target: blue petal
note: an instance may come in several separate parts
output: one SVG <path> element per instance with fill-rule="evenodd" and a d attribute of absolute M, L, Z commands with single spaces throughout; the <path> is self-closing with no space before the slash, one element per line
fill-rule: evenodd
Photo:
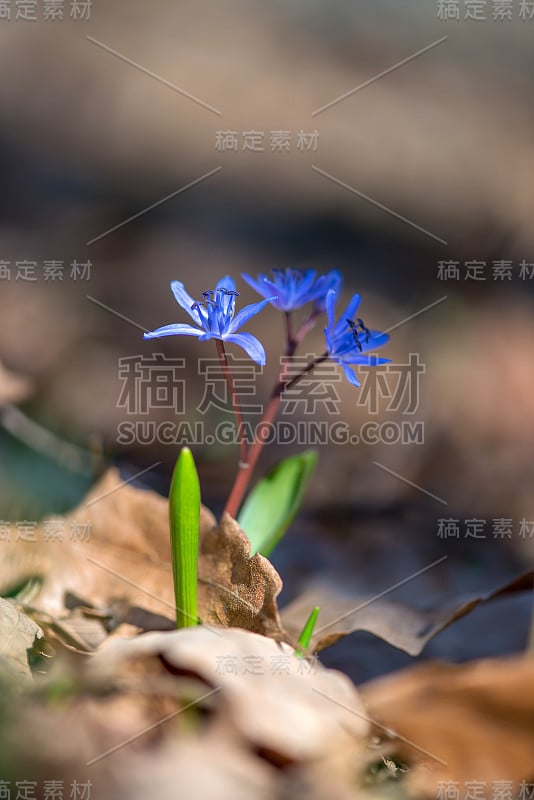
<path fill-rule="evenodd" d="M 265 297 L 269 299 L 273 306 L 280 310 L 287 311 L 292 310 L 294 306 L 290 299 L 287 286 L 282 285 L 265 277 L 263 280 L 263 285 L 261 293 Z"/>
<path fill-rule="evenodd" d="M 262 281 L 262 285 L 263 293 L 265 297 L 270 296 L 275 291 L 276 295 L 285 293 L 287 296 L 287 287 L 280 283 L 281 282 L 274 281 L 267 277 L 263 277 Z"/>
<path fill-rule="evenodd" d="M 241 276 L 254 290 L 264 297 L 272 294 L 272 287 L 266 285 L 267 276 L 263 273 L 260 273 L 257 280 L 253 278 L 246 273 L 242 273 Z"/>
<path fill-rule="evenodd" d="M 298 298 L 306 294 L 310 289 L 314 283 L 316 274 L 316 270 L 310 269 L 299 273 L 300 280 L 294 280 L 294 285 L 297 290 L 296 294 Z"/>
<path fill-rule="evenodd" d="M 187 324 L 172 324 L 157 329 L 151 332 L 145 332 L 143 336 L 144 339 L 150 339 L 174 335 L 183 335 L 196 336 L 200 337 L 203 333 L 203 331 Z"/>
<path fill-rule="evenodd" d="M 360 304 L 361 296 L 357 293 L 355 293 L 350 300 L 344 313 L 336 325 L 334 333 L 337 335 L 347 328 L 347 319 L 353 319 Z"/>
<path fill-rule="evenodd" d="M 266 284 L 272 287 L 274 293 L 278 295 L 278 300 L 274 305 L 278 308 L 285 311 L 295 310 L 315 298 L 315 289 L 312 287 L 315 280 L 316 270 L 310 269 L 305 271 L 297 269 L 287 268 L 283 271 L 273 271 L 273 280 L 266 279 Z"/>
<path fill-rule="evenodd" d="M 329 272 L 323 276 L 326 284 L 335 291 L 340 292 L 343 280 L 342 274 L 339 270 L 335 269 Z"/>
<path fill-rule="evenodd" d="M 360 386 L 360 382 L 358 380 L 354 371 L 350 367 L 345 364 L 342 364 L 343 369 L 345 374 L 345 376 L 350 383 L 358 388 Z"/>
<path fill-rule="evenodd" d="M 170 285 L 175 298 L 178 303 L 191 317 L 198 325 L 199 321 L 199 317 L 197 312 L 192 310 L 191 306 L 197 302 L 194 298 L 191 297 L 184 287 L 183 283 L 177 280 L 173 280 Z M 203 320 L 207 319 L 206 309 L 202 306 L 199 306 L 201 315 Z"/>
<path fill-rule="evenodd" d="M 365 337 L 360 340 L 364 351 L 377 349 L 385 344 L 389 341 L 390 337 L 387 333 L 383 333 L 379 331 L 372 330 L 370 333 L 370 337 L 368 342 L 365 341 Z"/>
<path fill-rule="evenodd" d="M 326 296 L 326 307 L 328 322 L 328 328 L 330 334 L 334 325 L 335 319 L 335 305 L 337 297 L 337 292 L 330 288 Z"/>
<path fill-rule="evenodd" d="M 264 348 L 260 341 L 254 336 L 248 333 L 224 335 L 223 340 L 233 343 L 241 347 L 245 350 L 252 360 L 263 366 L 266 362 L 266 356 Z"/>
<path fill-rule="evenodd" d="M 308 298 L 315 300 L 315 310 L 320 312 L 325 310 L 326 299 L 326 295 L 329 290 L 334 290 L 337 294 L 341 291 L 342 281 L 342 274 L 337 270 L 333 270 L 325 275 L 320 276 L 316 283 L 315 288 L 313 291 L 313 297 Z"/>
<path fill-rule="evenodd" d="M 262 301 L 248 305 L 241 309 L 228 326 L 227 333 L 232 334 L 234 333 L 251 318 L 261 311 L 269 302 L 276 299 L 276 297 L 270 297 Z"/>
<path fill-rule="evenodd" d="M 346 318 L 353 319 L 360 304 L 361 300 L 361 294 L 355 293 L 352 297 L 347 306 L 344 316 Z"/>
<path fill-rule="evenodd" d="M 231 276 L 226 276 L 219 280 L 216 286 L 216 290 L 222 289 L 226 289 L 230 291 L 236 291 L 236 286 L 234 281 Z"/>
<path fill-rule="evenodd" d="M 348 355 L 343 357 L 343 364 L 348 364 L 352 365 L 356 364 L 360 365 L 375 366 L 391 362 L 391 359 L 379 357 L 372 355 L 356 354 L 354 355 Z"/>

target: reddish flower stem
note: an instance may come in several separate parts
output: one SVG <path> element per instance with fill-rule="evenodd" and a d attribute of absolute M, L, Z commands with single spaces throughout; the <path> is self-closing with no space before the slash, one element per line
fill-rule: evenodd
<path fill-rule="evenodd" d="M 276 415 L 280 402 L 280 395 L 276 396 L 273 395 L 268 404 L 261 421 L 257 427 L 258 436 L 248 450 L 248 452 L 246 460 L 241 460 L 238 466 L 238 471 L 224 510 L 235 518 L 239 510 L 255 466 L 260 454 L 271 423 Z"/>
<path fill-rule="evenodd" d="M 238 435 L 240 438 L 240 463 L 239 468 L 241 468 L 241 464 L 247 464 L 248 452 L 245 436 L 243 417 L 241 408 L 239 398 L 236 392 L 232 374 L 223 341 L 216 339 L 215 341 L 219 358 L 228 387 L 238 429 Z"/>
<path fill-rule="evenodd" d="M 295 384 L 318 364 L 326 360 L 330 356 L 327 352 L 311 361 L 301 372 L 288 381 L 286 379 L 288 360 L 294 353 L 302 337 L 301 332 L 305 326 L 310 327 L 311 316 L 301 327 L 297 335 L 293 337 L 290 312 L 286 312 L 286 324 L 287 338 L 285 354 L 286 358 L 280 369 L 279 377 L 261 420 L 256 429 L 257 437 L 250 446 L 246 458 L 240 460 L 236 477 L 224 510 L 232 516 L 236 517 L 242 502 L 253 472 L 269 432 L 269 428 L 277 414 L 283 392 Z"/>
<path fill-rule="evenodd" d="M 284 314 L 286 327 L 286 355 L 290 354 L 290 350 L 294 350 L 296 346 L 293 334 L 292 316 L 290 311 L 286 311 Z"/>
<path fill-rule="evenodd" d="M 293 338 L 294 349 L 296 349 L 300 343 L 303 339 L 309 332 L 314 326 L 321 313 L 312 311 L 310 315 L 304 320 L 296 334 Z"/>

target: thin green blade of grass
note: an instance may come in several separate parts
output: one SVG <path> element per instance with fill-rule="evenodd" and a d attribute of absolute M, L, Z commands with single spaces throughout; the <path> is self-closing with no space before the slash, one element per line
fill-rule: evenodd
<path fill-rule="evenodd" d="M 315 606 L 311 612 L 297 640 L 299 649 L 295 650 L 295 655 L 298 657 L 304 657 L 304 654 L 309 648 L 320 610 L 320 606 Z"/>
<path fill-rule="evenodd" d="M 246 533 L 251 543 L 251 555 L 258 553 L 268 557 L 284 534 L 296 515 L 301 505 L 307 485 L 316 465 L 318 454 L 313 450 L 309 450 L 284 459 L 265 477 L 258 482 L 247 498 L 238 517 L 239 524 Z"/>
<path fill-rule="evenodd" d="M 4 590 L 2 597 L 5 599 L 13 599 L 20 603 L 30 603 L 39 593 L 44 581 L 43 576 L 39 575 L 34 575 Z"/>
<path fill-rule="evenodd" d="M 200 485 L 193 455 L 189 448 L 183 447 L 178 457 L 172 478 L 169 497 L 169 510 L 172 564 L 175 596 L 177 628 L 191 627 L 198 624 L 198 563 L 200 512 Z"/>

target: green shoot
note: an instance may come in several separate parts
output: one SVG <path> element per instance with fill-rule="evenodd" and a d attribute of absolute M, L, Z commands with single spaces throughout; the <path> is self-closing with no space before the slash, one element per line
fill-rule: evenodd
<path fill-rule="evenodd" d="M 169 509 L 172 565 L 174 582 L 177 628 L 191 627 L 198 624 L 198 614 L 197 610 L 198 600 L 198 563 L 200 512 L 200 489 L 198 476 L 193 456 L 189 448 L 183 447 L 177 460 L 172 479 L 169 497 Z"/>
<path fill-rule="evenodd" d="M 320 610 L 320 607 L 316 605 L 310 614 L 298 638 L 298 644 L 300 649 L 295 651 L 295 655 L 299 657 L 303 657 L 303 651 L 308 651 Z"/>

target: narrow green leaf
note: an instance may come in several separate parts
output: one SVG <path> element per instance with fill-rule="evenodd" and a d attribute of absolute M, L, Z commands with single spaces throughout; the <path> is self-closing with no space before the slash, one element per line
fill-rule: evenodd
<path fill-rule="evenodd" d="M 320 606 L 315 606 L 308 618 L 304 626 L 298 639 L 298 644 L 304 651 L 309 648 L 311 640 L 320 610 Z M 300 651 L 296 651 L 297 656 Z"/>
<path fill-rule="evenodd" d="M 183 447 L 177 460 L 172 479 L 169 497 L 169 508 L 172 564 L 175 594 L 177 628 L 191 627 L 198 624 L 197 604 L 198 560 L 200 513 L 200 489 L 198 476 L 193 456 L 189 448 Z"/>
<path fill-rule="evenodd" d="M 44 582 L 42 575 L 34 575 L 7 589 L 2 593 L 2 597 L 15 600 L 20 603 L 28 604 L 38 595 Z"/>
<path fill-rule="evenodd" d="M 305 490 L 317 462 L 317 451 L 309 450 L 287 458 L 280 462 L 266 477 L 259 481 L 245 501 L 238 517 L 238 522 L 250 539 L 252 556 L 259 552 L 266 557 L 270 554 L 293 520 L 301 505 Z"/>

